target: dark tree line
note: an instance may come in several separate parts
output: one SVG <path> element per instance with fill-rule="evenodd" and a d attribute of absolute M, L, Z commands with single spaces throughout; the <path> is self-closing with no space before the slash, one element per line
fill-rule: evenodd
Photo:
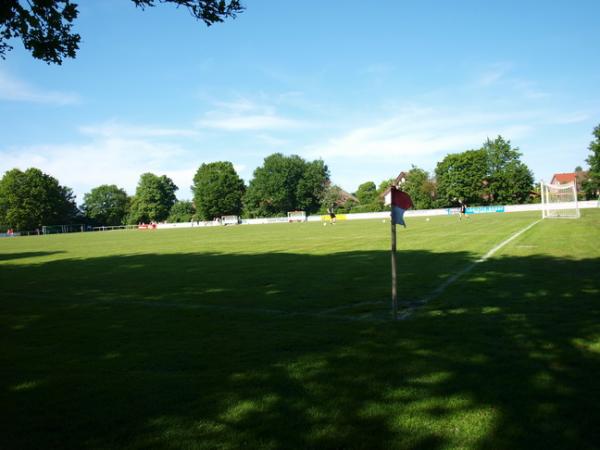
<path fill-rule="evenodd" d="M 533 200 L 534 181 L 532 173 L 520 159 L 522 155 L 517 147 L 513 148 L 509 142 L 499 135 L 495 140 L 488 139 L 481 148 L 447 155 L 442 161 L 438 162 L 434 174 L 413 165 L 409 171 L 404 173 L 403 189 L 411 196 L 416 209 L 444 208 L 454 206 L 460 201 L 473 205 L 508 204 L 526 203 Z M 375 183 L 371 181 L 361 184 L 354 195 L 358 202 L 352 199 L 338 202 L 340 211 L 355 212 L 382 211 L 383 207 L 383 192 L 396 180 L 390 179 L 382 181 L 376 190 Z"/>
<path fill-rule="evenodd" d="M 589 165 L 587 176 L 582 185 L 586 198 L 591 199 L 600 197 L 600 124 L 594 128 L 593 133 L 594 138 L 590 143 L 588 148 L 590 153 L 586 161 Z"/>
<path fill-rule="evenodd" d="M 47 225 L 82 223 L 93 226 L 110 226 L 168 221 L 173 222 L 206 221 L 226 215 L 234 215 L 250 217 L 283 215 L 292 210 L 303 210 L 310 214 L 319 209 L 324 191 L 329 182 L 329 170 L 322 160 L 307 161 L 296 155 L 287 156 L 277 153 L 265 158 L 263 166 L 257 168 L 248 188 L 236 172 L 231 162 L 217 162 L 202 164 L 195 174 L 192 187 L 194 201 L 177 201 L 176 194 L 178 188 L 168 176 L 145 173 L 141 175 L 134 195 L 129 197 L 123 189 L 115 185 L 101 185 L 85 194 L 81 208 L 77 208 L 71 189 L 60 185 L 56 179 L 34 168 L 22 172 L 17 169 L 6 172 L 0 182 L 0 229 L 31 230 Z"/>
<path fill-rule="evenodd" d="M 18 169 L 8 170 L 0 180 L 0 229 L 33 230 L 44 225 L 83 223 L 91 225 L 115 225 L 157 222 L 188 222 L 192 220 L 206 221 L 226 215 L 249 217 L 285 216 L 288 211 L 303 210 L 309 214 L 322 213 L 332 206 L 339 212 L 364 212 L 384 210 L 383 194 L 395 179 L 384 180 L 378 185 L 371 181 L 362 183 L 354 193 L 348 193 L 330 181 L 329 169 L 322 160 L 307 161 L 299 156 L 276 153 L 265 158 L 262 165 L 256 168 L 248 185 L 240 178 L 231 162 L 225 161 L 202 164 L 195 174 L 192 187 L 193 201 L 177 201 L 176 194 L 178 188 L 168 176 L 146 173 L 141 175 L 134 195 L 130 197 L 124 190 L 114 185 L 101 185 L 85 194 L 81 207 L 77 208 L 72 190 L 59 184 L 58 180 L 33 167 L 23 172 Z M 433 175 L 415 166 L 405 173 L 403 187 L 411 196 L 417 209 L 454 206 L 460 200 L 472 205 L 525 203 L 533 200 L 534 192 L 532 173 L 522 161 L 519 149 L 511 146 L 510 142 L 499 136 L 493 140 L 487 140 L 481 148 L 448 155 L 438 163 Z M 584 193 L 589 198 L 596 198 L 600 193 L 600 125 L 593 130 L 594 140 L 590 143 L 589 168 L 582 184 Z"/>
<path fill-rule="evenodd" d="M 31 168 L 24 171 L 14 169 L 6 172 L 0 182 L 0 228 L 12 228 L 18 230 L 34 230 L 46 225 L 54 225 L 71 223 L 78 213 L 74 196 L 71 189 L 60 185 L 56 179 L 35 168 Z"/>
<path fill-rule="evenodd" d="M 488 139 L 480 149 L 447 155 L 437 166 L 435 172 L 436 191 L 434 204 L 442 207 L 451 205 L 461 200 L 474 205 L 497 204 L 510 204 L 525 203 L 531 200 L 534 180 L 533 175 L 526 165 L 520 161 L 521 154 L 518 148 L 513 148 L 510 143 L 499 135 L 494 141 Z"/>

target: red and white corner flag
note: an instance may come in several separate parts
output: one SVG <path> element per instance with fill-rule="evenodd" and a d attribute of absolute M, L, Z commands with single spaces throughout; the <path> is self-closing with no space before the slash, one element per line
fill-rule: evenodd
<path fill-rule="evenodd" d="M 408 194 L 400 190 L 396 187 L 392 186 L 391 192 L 392 218 L 392 223 L 401 225 L 406 227 L 403 216 L 404 216 L 405 211 L 414 206 L 412 200 Z"/>

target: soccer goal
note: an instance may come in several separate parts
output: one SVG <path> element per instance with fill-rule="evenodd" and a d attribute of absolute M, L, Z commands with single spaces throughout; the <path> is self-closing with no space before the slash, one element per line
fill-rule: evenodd
<path fill-rule="evenodd" d="M 233 215 L 228 215 L 226 216 L 222 216 L 221 219 L 221 225 L 236 225 L 240 223 L 240 219 L 239 216 Z"/>
<path fill-rule="evenodd" d="M 304 211 L 291 211 L 287 213 L 288 215 L 288 222 L 306 222 L 307 220 L 306 212 Z"/>
<path fill-rule="evenodd" d="M 580 213 L 577 200 L 577 190 L 575 181 L 565 184 L 547 184 L 542 181 L 541 186 L 542 214 L 542 218 L 580 218 Z"/>
<path fill-rule="evenodd" d="M 75 232 L 83 232 L 87 230 L 87 227 L 83 224 L 71 224 L 67 225 L 62 225 L 42 226 L 42 234 L 46 235 L 47 234 L 72 233 Z"/>

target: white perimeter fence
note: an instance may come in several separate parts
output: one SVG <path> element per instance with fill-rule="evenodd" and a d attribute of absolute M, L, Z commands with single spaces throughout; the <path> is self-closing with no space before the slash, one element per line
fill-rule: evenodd
<path fill-rule="evenodd" d="M 524 204 L 522 205 L 487 206 L 467 208 L 467 214 L 524 212 L 525 211 L 542 211 L 543 204 Z M 405 217 L 419 217 L 442 216 L 459 213 L 459 208 L 445 208 L 443 209 L 410 210 L 405 213 Z M 196 227 L 221 226 L 220 222 L 209 222 L 162 223 L 157 225 L 157 229 L 187 228 Z M 390 218 L 390 211 L 384 211 L 382 212 L 360 213 L 351 214 L 353 213 L 343 214 L 347 220 L 386 219 Z M 288 223 L 288 217 L 242 219 L 240 224 L 247 225 L 282 223 Z M 600 207 L 599 200 L 593 200 L 589 201 L 579 201 L 578 206 L 580 209 Z M 322 220 L 323 215 L 312 215 L 307 217 L 307 222 L 318 222 Z M 547 209 L 549 205 L 545 205 Z"/>
<path fill-rule="evenodd" d="M 523 212 L 526 211 L 542 211 L 543 204 L 524 204 L 522 205 L 486 206 L 467 208 L 467 214 L 498 213 Z M 420 217 L 441 216 L 455 214 L 459 212 L 459 208 L 444 208 L 445 209 L 410 210 L 405 213 L 405 217 Z M 162 223 L 156 224 L 156 229 L 165 229 L 222 226 L 221 222 L 217 221 L 202 221 L 200 222 L 168 223 Z M 347 214 L 342 214 L 346 220 L 390 219 L 390 211 L 379 212 Z M 285 217 L 242 219 L 240 224 L 247 225 L 251 225 L 281 223 L 288 223 L 289 219 Z M 92 231 L 104 231 L 129 230 L 138 229 L 139 225 L 127 225 L 129 226 L 99 227 L 94 227 Z M 579 201 L 577 206 L 581 209 L 600 207 L 600 200 L 593 200 L 589 201 Z M 546 209 L 564 209 L 573 207 L 572 203 L 555 203 L 545 205 Z M 306 217 L 308 222 L 318 222 L 329 215 L 314 215 Z M 33 234 L 41 234 L 33 232 L 15 232 L 14 236 Z M 5 233 L 0 233 L 0 237 L 13 237 Z M 154 228 L 148 225 L 147 228 Z"/>

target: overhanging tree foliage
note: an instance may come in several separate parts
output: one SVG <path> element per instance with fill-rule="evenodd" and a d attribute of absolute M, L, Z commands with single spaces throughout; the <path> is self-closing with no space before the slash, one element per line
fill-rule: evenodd
<path fill-rule="evenodd" d="M 84 202 L 81 208 L 85 216 L 98 225 L 115 226 L 125 224 L 129 208 L 129 199 L 126 192 L 115 185 L 100 185 L 84 195 Z"/>
<path fill-rule="evenodd" d="M 211 220 L 226 215 L 241 215 L 242 209 L 242 200 L 245 190 L 245 186 L 243 181 L 238 175 L 234 168 L 232 162 L 215 162 L 207 164 L 202 164 L 194 176 L 194 182 L 192 188 L 194 195 L 194 202 L 198 215 L 201 220 Z"/>
<path fill-rule="evenodd" d="M 21 39 L 25 48 L 30 51 L 33 57 L 44 61 L 48 63 L 61 64 L 65 58 L 75 58 L 81 38 L 79 34 L 72 32 L 73 24 L 78 15 L 78 8 L 77 3 L 70 0 L 0 0 L 0 57 L 5 58 L 7 52 L 13 48 L 8 42 L 14 38 Z M 185 7 L 194 18 L 203 22 L 208 26 L 218 22 L 222 22 L 227 18 L 234 18 L 245 9 L 238 0 L 131 0 L 138 8 L 153 7 L 158 3 L 168 3 L 173 4 L 177 7 Z"/>
<path fill-rule="evenodd" d="M 166 220 L 172 207 L 176 201 L 176 197 L 175 193 L 178 189 L 171 179 L 164 175 L 160 176 L 150 173 L 143 173 L 140 178 L 135 195 L 132 201 L 128 222 L 134 224 L 142 222 L 146 223 L 154 221 L 158 222 Z"/>
<path fill-rule="evenodd" d="M 308 162 L 296 155 L 286 156 L 280 153 L 276 153 L 265 158 L 263 165 L 255 170 L 244 198 L 245 212 L 251 216 L 266 216 L 285 215 L 288 211 L 303 210 L 309 214 L 318 211 L 323 194 L 329 181 L 329 170 L 322 160 Z"/>
<path fill-rule="evenodd" d="M 78 212 L 71 189 L 60 185 L 58 180 L 36 168 L 30 168 L 23 172 L 17 168 L 6 172 L 0 182 L 0 225 L 4 228 L 12 228 L 18 230 L 32 230 L 47 225 L 71 224 Z"/>

